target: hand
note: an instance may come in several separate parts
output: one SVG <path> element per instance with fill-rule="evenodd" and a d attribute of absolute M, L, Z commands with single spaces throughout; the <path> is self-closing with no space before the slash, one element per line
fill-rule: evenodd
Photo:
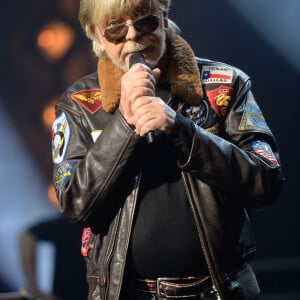
<path fill-rule="evenodd" d="M 133 117 L 133 123 L 136 129 L 136 133 L 141 136 L 143 136 L 151 131 L 159 131 L 164 133 L 169 134 L 174 125 L 176 116 L 176 112 L 171 108 L 159 97 L 154 97 L 144 96 L 139 98 L 138 98 L 132 107 Z"/>
<path fill-rule="evenodd" d="M 121 84 L 121 91 L 120 110 L 128 123 L 136 128 L 136 133 L 141 136 L 143 136 L 147 133 L 155 130 L 163 132 L 167 134 L 170 132 L 175 122 L 176 112 L 172 109 L 161 99 L 155 96 L 155 85 L 160 75 L 160 70 L 157 68 L 152 70 L 145 65 L 140 64 L 136 64 L 122 77 Z"/>
<path fill-rule="evenodd" d="M 135 64 L 130 68 L 128 72 L 124 74 L 121 80 L 121 95 L 120 104 L 119 108 L 127 122 L 131 125 L 134 125 L 133 120 L 133 114 L 132 107 L 138 98 L 145 96 L 155 97 L 155 85 L 160 75 L 160 70 L 158 69 L 151 70 L 148 66 L 141 64 Z"/>

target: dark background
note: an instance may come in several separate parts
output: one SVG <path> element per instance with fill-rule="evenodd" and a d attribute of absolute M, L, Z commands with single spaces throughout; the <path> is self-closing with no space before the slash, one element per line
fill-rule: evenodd
<path fill-rule="evenodd" d="M 217 0 L 206 1 L 196 0 L 174 0 L 169 15 L 182 29 L 182 34 L 192 46 L 197 56 L 218 60 L 237 66 L 249 74 L 252 79 L 254 93 L 268 123 L 276 137 L 279 145 L 286 180 L 286 184 L 278 202 L 270 208 L 255 212 L 254 221 L 258 251 L 257 258 L 253 263 L 262 286 L 264 299 L 300 299 L 300 287 L 298 280 L 300 274 L 299 211 L 300 207 L 297 182 L 299 173 L 299 158 L 298 125 L 300 78 L 300 59 L 294 52 L 300 53 L 300 20 L 295 18 L 295 11 L 300 11 L 300 1 L 286 1 L 260 0 L 269 8 L 265 13 L 257 1 L 235 1 Z M 0 60 L 0 107 L 9 119 L 36 167 L 36 173 L 40 180 L 46 184 L 50 183 L 52 173 L 50 131 L 43 123 L 42 114 L 46 106 L 72 82 L 86 73 L 94 71 L 96 61 L 92 53 L 89 41 L 85 37 L 77 21 L 78 0 L 11 0 L 1 1 L 0 20 L 0 35 L 1 39 Z M 43 26 L 53 19 L 61 20 L 73 28 L 76 35 L 75 39 L 69 50 L 61 59 L 54 62 L 46 59 L 36 45 L 37 34 Z M 18 283 L 7 279 L 6 272 L 2 272 L 3 291 L 19 288 Z M 258 22 L 270 21 L 275 32 L 265 32 Z M 291 30 L 295 30 L 299 33 L 287 43 L 280 42 Z M 255 10 L 241 15 L 243 8 L 243 2 L 247 5 L 251 2 Z M 1 210 L 5 211 L 7 200 L 4 187 L 2 187 Z M 9 256 L 9 252 L 3 250 L 5 237 L 0 237 L 1 256 Z M 0 166 L 0 175 L 6 176 L 7 170 Z M 1 148 L 5 148 L 7 140 L 1 140 Z M 10 189 L 17 186 L 12 177 Z M 269 38 L 275 35 L 275 43 Z M 10 199 L 10 201 L 22 201 L 22 199 Z"/>

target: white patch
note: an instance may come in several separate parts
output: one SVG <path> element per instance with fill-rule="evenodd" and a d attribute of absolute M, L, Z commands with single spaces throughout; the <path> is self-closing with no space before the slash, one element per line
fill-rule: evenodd
<path fill-rule="evenodd" d="M 96 141 L 103 131 L 104 130 L 93 130 L 91 133 L 91 134 L 94 144 Z"/>
<path fill-rule="evenodd" d="M 223 83 L 231 84 L 233 80 L 233 69 L 228 68 L 224 67 L 207 66 L 203 66 L 201 75 L 202 83 L 204 84 Z"/>
<path fill-rule="evenodd" d="M 63 161 L 67 148 L 70 138 L 70 126 L 69 126 L 67 118 L 64 112 L 58 117 L 57 117 L 53 124 L 52 129 L 52 150 L 53 162 L 57 164 L 61 163 Z"/>

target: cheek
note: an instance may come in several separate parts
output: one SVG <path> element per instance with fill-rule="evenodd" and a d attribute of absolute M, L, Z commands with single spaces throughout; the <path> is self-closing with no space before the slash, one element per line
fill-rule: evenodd
<path fill-rule="evenodd" d="M 105 50 L 110 57 L 115 59 L 119 59 L 120 58 L 123 47 L 123 46 L 120 45 L 108 44 L 105 46 Z"/>
<path fill-rule="evenodd" d="M 166 38 L 164 32 L 159 31 L 158 33 L 154 35 L 154 37 L 153 44 L 154 44 L 156 49 L 158 50 L 156 51 L 160 51 L 161 47 L 162 48 Z"/>

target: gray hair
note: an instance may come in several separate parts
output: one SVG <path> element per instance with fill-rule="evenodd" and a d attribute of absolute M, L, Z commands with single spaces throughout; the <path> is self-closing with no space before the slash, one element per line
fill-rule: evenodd
<path fill-rule="evenodd" d="M 88 38 L 91 39 L 94 53 L 98 57 L 105 55 L 105 53 L 100 46 L 97 36 L 96 29 L 95 31 L 96 26 L 104 27 L 107 23 L 109 16 L 114 16 L 115 19 L 127 13 L 132 11 L 132 6 L 135 0 L 81 0 L 80 3 L 79 16 L 79 20 Z M 149 7 L 155 11 L 168 11 L 172 0 L 149 0 Z M 168 19 L 169 24 L 167 34 L 170 36 L 180 33 L 180 29 L 172 20 Z"/>

